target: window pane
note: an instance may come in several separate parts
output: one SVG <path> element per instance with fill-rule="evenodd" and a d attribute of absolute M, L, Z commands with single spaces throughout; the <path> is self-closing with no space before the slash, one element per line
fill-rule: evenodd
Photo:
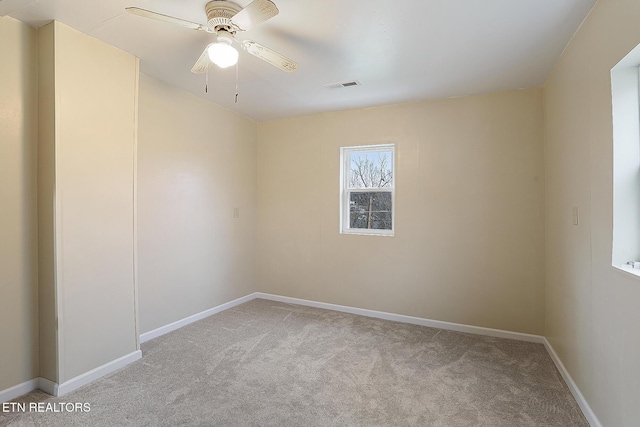
<path fill-rule="evenodd" d="M 358 192 L 349 194 L 349 216 L 350 228 L 363 229 L 383 229 L 392 230 L 392 192 Z"/>
<path fill-rule="evenodd" d="M 349 177 L 348 182 L 349 188 L 387 188 L 392 187 L 393 179 L 392 164 L 393 166 L 392 150 L 387 151 L 370 151 L 354 152 L 350 153 L 349 164 Z"/>

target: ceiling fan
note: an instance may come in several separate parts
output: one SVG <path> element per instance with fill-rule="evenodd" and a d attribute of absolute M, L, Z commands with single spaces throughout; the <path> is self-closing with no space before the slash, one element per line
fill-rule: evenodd
<path fill-rule="evenodd" d="M 277 15 L 279 11 L 274 3 L 269 0 L 254 0 L 244 8 L 229 0 L 214 0 L 206 3 L 205 10 L 207 18 L 207 24 L 201 24 L 135 7 L 126 8 L 127 12 L 137 15 L 176 24 L 188 28 L 215 34 L 217 40 L 207 46 L 191 70 L 194 74 L 206 73 L 212 63 L 224 69 L 236 64 L 238 59 L 238 52 L 233 46 L 233 40 L 247 52 L 286 72 L 294 72 L 298 66 L 296 62 L 260 44 L 250 40 L 239 41 L 235 37 L 236 33 L 246 31 L 259 24 Z"/>

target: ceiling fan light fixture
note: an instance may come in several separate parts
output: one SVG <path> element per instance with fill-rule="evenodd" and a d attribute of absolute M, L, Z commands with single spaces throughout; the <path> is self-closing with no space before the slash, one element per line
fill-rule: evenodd
<path fill-rule="evenodd" d="M 210 0 L 205 6 L 207 21 L 206 25 L 136 7 L 128 7 L 124 9 L 129 13 L 170 23 L 194 30 L 202 31 L 215 34 L 217 39 L 214 43 L 207 45 L 196 62 L 191 69 L 191 73 L 198 74 L 207 73 L 213 63 L 221 68 L 227 68 L 237 64 L 239 53 L 233 46 L 233 40 L 241 44 L 244 51 L 286 72 L 294 72 L 298 67 L 298 63 L 262 45 L 251 40 L 238 41 L 235 37 L 235 33 L 246 31 L 259 24 L 277 15 L 280 12 L 272 0 L 251 0 L 248 5 L 244 8 L 235 3 L 236 0 Z"/>
<path fill-rule="evenodd" d="M 218 42 L 210 44 L 207 49 L 207 53 L 211 62 L 212 62 L 221 68 L 226 68 L 235 65 L 238 60 L 239 53 L 226 39 L 220 38 Z"/>

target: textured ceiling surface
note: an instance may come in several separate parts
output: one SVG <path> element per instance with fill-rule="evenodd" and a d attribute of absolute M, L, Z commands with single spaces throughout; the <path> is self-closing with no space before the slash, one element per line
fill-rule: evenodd
<path fill-rule="evenodd" d="M 300 67 L 294 73 L 286 73 L 242 51 L 237 70 L 238 100 L 235 104 L 236 68 L 211 68 L 208 75 L 209 89 L 205 94 L 205 75 L 191 74 L 191 68 L 213 35 L 126 13 L 125 7 L 134 6 L 200 23 L 206 23 L 205 6 L 208 0 L 0 0 L 0 15 L 9 15 L 37 28 L 54 19 L 139 57 L 141 72 L 216 103 L 257 121 L 262 121 L 317 113 L 541 86 L 566 45 L 594 4 L 595 0 L 304 0 L 274 0 L 280 12 L 277 16 L 238 36 L 239 40 L 253 40 L 297 61 Z M 356 80 L 362 85 L 329 90 L 323 85 Z M 235 0 L 243 8 L 251 0 Z"/>

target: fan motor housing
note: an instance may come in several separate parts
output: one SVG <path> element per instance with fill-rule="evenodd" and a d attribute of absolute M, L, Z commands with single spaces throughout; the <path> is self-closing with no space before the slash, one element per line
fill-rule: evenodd
<path fill-rule="evenodd" d="M 208 26 L 211 30 L 216 31 L 220 29 L 224 29 L 228 31 L 232 31 L 233 27 L 232 28 L 231 18 L 237 14 L 242 8 L 242 7 L 230 1 L 224 0 L 213 0 L 206 4 L 205 9 L 207 17 L 207 22 Z"/>

